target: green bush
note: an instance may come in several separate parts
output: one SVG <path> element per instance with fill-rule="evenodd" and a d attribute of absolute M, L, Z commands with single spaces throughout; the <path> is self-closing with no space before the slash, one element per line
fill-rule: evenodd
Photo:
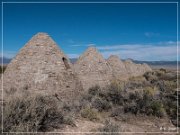
<path fill-rule="evenodd" d="M 151 85 L 151 87 L 149 86 L 144 88 L 144 93 L 145 93 L 150 96 L 152 97 L 155 96 L 157 89 L 155 86 L 153 89 Z"/>
<path fill-rule="evenodd" d="M 159 117 L 163 117 L 165 114 L 165 110 L 163 105 L 161 101 L 154 98 L 153 94 L 151 92 L 152 89 L 148 87 L 146 91 L 145 90 L 141 97 L 137 92 L 135 93 L 129 93 L 129 100 L 130 100 L 129 102 L 125 102 L 124 108 L 124 112 L 127 113 L 137 114 L 139 113 L 143 114 L 156 116 Z"/>
<path fill-rule="evenodd" d="M 165 80 L 163 81 L 164 85 L 164 90 L 165 88 L 166 92 L 174 92 L 174 91 L 177 87 L 177 81 L 175 80 L 176 81 L 172 80 Z"/>
<path fill-rule="evenodd" d="M 92 102 L 92 107 L 96 108 L 98 111 L 107 111 L 111 109 L 112 107 L 112 106 L 111 102 L 109 102 L 106 100 L 102 98 L 98 97 L 96 97 Z"/>
<path fill-rule="evenodd" d="M 171 118 L 173 119 L 177 119 L 177 100 L 174 100 L 167 98 L 165 100 L 164 98 L 163 104 L 164 102 L 164 107 L 167 113 L 170 117 Z"/>
<path fill-rule="evenodd" d="M 163 105 L 160 101 L 154 100 L 156 101 L 152 101 L 151 104 L 151 108 L 153 112 L 152 112 L 154 116 L 161 117 L 163 117 L 165 115 L 165 111 Z"/>
<path fill-rule="evenodd" d="M 123 92 L 122 87 L 117 84 L 112 84 L 108 87 L 107 91 L 106 96 L 107 101 L 110 101 L 114 104 L 119 105 L 123 105 L 124 101 L 123 103 Z"/>
<path fill-rule="evenodd" d="M 113 82 L 107 87 L 103 89 L 102 89 L 98 86 L 93 87 L 89 90 L 88 95 L 84 96 L 89 98 L 83 98 L 84 107 L 87 106 L 96 109 L 101 112 L 104 111 L 108 111 L 112 110 L 113 112 L 110 113 L 112 117 L 117 116 L 118 116 L 118 111 L 120 114 L 125 113 L 131 113 L 136 115 L 141 114 L 148 115 L 152 115 L 158 117 L 163 117 L 165 114 L 165 110 L 168 110 L 165 108 L 170 108 L 163 105 L 162 99 L 163 99 L 169 94 L 163 95 L 159 86 L 161 80 L 157 81 L 153 83 L 146 83 L 150 81 L 143 80 L 143 82 L 142 82 L 134 80 L 132 81 L 127 82 L 129 83 L 124 83 L 123 87 L 120 83 L 114 82 Z M 156 72 L 150 72 L 145 74 L 145 76 L 150 77 L 150 80 L 154 78 L 158 78 Z M 137 91 L 133 91 L 127 92 L 126 89 L 134 90 L 134 87 L 137 88 Z M 170 109 L 169 114 L 173 114 L 175 109 Z M 167 92 L 166 88 L 164 88 L 164 92 Z M 162 83 L 163 87 L 165 87 L 164 83 Z M 120 110 L 116 109 L 114 108 L 121 108 Z M 168 84 L 171 85 L 172 87 L 172 84 Z"/>
<path fill-rule="evenodd" d="M 92 121 L 96 120 L 94 121 L 99 120 L 99 116 L 98 111 L 92 108 L 88 107 L 87 107 L 81 110 L 81 116 L 90 120 Z"/>

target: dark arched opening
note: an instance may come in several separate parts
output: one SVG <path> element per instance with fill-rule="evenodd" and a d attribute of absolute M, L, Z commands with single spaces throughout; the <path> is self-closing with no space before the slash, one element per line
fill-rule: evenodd
<path fill-rule="evenodd" d="M 67 70 L 68 69 L 70 68 L 70 65 L 69 65 L 67 60 L 64 56 L 62 59 Z"/>

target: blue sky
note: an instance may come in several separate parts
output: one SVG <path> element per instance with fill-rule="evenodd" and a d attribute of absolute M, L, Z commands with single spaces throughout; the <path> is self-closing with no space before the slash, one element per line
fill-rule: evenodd
<path fill-rule="evenodd" d="M 104 4 L 61 4 L 20 4 L 4 3 L 4 35 L 4 57 L 14 57 L 18 52 L 31 37 L 38 32 L 47 32 L 67 55 L 71 58 L 77 57 L 85 51 L 90 46 L 95 46 L 103 55 L 106 58 L 113 54 L 117 55 L 124 59 L 131 58 L 138 60 L 176 60 L 177 25 L 177 7 L 176 3 L 156 4 Z"/>

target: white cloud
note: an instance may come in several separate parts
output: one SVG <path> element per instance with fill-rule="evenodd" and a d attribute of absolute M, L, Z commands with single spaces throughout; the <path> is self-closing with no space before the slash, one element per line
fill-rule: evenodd
<path fill-rule="evenodd" d="M 75 46 L 87 46 L 85 47 L 91 46 L 95 46 L 102 54 L 105 58 L 108 58 L 111 54 L 117 55 L 123 59 L 131 58 L 137 60 L 147 60 L 151 61 L 156 60 L 176 60 L 177 58 L 177 42 L 173 41 L 169 41 L 165 42 L 160 42 L 152 44 L 153 43 L 145 44 L 128 44 L 112 45 L 98 46 L 94 44 L 74 45 Z M 12 51 L 5 51 L 4 49 L 3 55 L 4 57 L 9 58 L 13 58 L 17 53 L 18 52 Z M 71 58 L 78 58 L 79 56 L 79 54 L 74 53 L 72 54 L 68 54 L 68 57 Z M 180 51 L 180 46 L 178 51 L 179 53 Z M 2 55 L 2 53 L 0 53 L 1 57 Z M 178 58 L 180 59 L 179 55 Z M 179 41 L 178 44 L 180 43 Z"/>
<path fill-rule="evenodd" d="M 79 54 L 67 54 L 69 58 L 78 58 L 79 56 Z"/>
<path fill-rule="evenodd" d="M 0 55 L 1 57 L 4 56 L 2 57 L 9 58 L 13 58 L 16 54 L 18 52 L 12 51 L 3 51 L 3 55 L 1 51 Z"/>
<path fill-rule="evenodd" d="M 97 44 L 91 43 L 89 44 L 77 44 L 69 45 L 72 47 L 84 47 L 95 46 Z"/>
<path fill-rule="evenodd" d="M 73 47 L 79 47 L 83 45 L 80 44 L 76 44 L 72 45 L 69 46 Z"/>
<path fill-rule="evenodd" d="M 127 50 L 128 49 L 136 49 L 140 47 L 142 47 L 142 45 L 138 44 L 123 44 L 121 45 L 112 45 L 108 46 L 110 45 L 103 46 L 99 46 L 99 48 L 97 45 L 97 49 L 102 50 L 112 50 L 123 49 Z"/>
<path fill-rule="evenodd" d="M 2 56 L 2 51 L 1 53 L 0 51 L 0 57 L 1 57 L 4 56 L 2 57 L 8 58 L 12 58 L 18 53 L 14 51 L 4 51 Z M 69 58 L 78 58 L 79 56 L 79 54 L 67 54 Z"/>
<path fill-rule="evenodd" d="M 156 60 L 176 60 L 177 58 L 177 46 L 176 42 L 164 42 L 151 45 L 153 44 L 133 44 L 121 45 L 103 46 L 97 47 L 99 50 L 103 55 L 106 58 L 113 54 L 118 56 L 124 59 L 129 58 L 131 58 L 137 60 L 147 60 L 151 61 Z"/>

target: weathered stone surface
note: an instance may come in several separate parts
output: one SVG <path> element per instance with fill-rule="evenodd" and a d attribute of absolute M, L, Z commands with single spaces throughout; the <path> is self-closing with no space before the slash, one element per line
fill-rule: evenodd
<path fill-rule="evenodd" d="M 143 75 L 145 72 L 153 70 L 146 64 L 136 64 L 131 61 L 132 60 L 127 60 L 125 61 L 124 62 L 125 66 L 127 71 L 129 75 L 129 77 L 132 77 L 135 76 L 133 77 Z"/>
<path fill-rule="evenodd" d="M 152 71 L 151 67 L 148 65 L 148 64 L 144 63 L 142 65 L 145 71 L 147 72 L 148 71 Z"/>
<path fill-rule="evenodd" d="M 111 67 L 112 69 L 113 78 L 117 80 L 127 80 L 129 76 L 128 72 L 125 65 L 120 59 L 119 57 L 115 55 L 111 55 L 107 60 L 107 61 Z"/>
<path fill-rule="evenodd" d="M 111 66 L 113 75 L 113 79 L 120 80 L 127 80 L 129 78 L 135 76 L 133 77 L 139 76 L 144 74 L 145 72 L 153 70 L 146 64 L 136 64 L 132 62 L 133 61 L 129 59 L 124 61 L 124 62 L 119 59 L 119 57 L 115 55 L 111 55 L 107 60 L 110 65 Z"/>
<path fill-rule="evenodd" d="M 75 64 L 74 63 L 75 70 L 77 73 L 83 85 L 83 88 L 86 90 L 91 87 L 95 85 L 99 85 L 99 86 L 103 87 L 109 84 L 112 78 L 112 70 L 109 64 L 108 63 L 98 51 L 93 47 L 89 47 L 79 58 Z"/>
<path fill-rule="evenodd" d="M 147 71 L 151 71 L 151 68 L 146 64 L 134 64 L 131 60 L 127 60 L 123 62 L 116 56 L 112 56 L 106 61 L 100 53 L 93 47 L 88 48 L 87 51 L 82 54 L 74 65 L 74 67 L 70 62 L 66 55 L 62 52 L 53 40 L 45 33 L 38 33 L 23 47 L 15 58 L 11 62 L 7 67 L 5 72 L 3 76 L 3 90 L 5 97 L 8 97 L 25 93 L 26 94 L 53 94 L 60 97 L 62 99 L 71 99 L 78 96 L 82 91 L 83 87 L 86 90 L 94 85 L 98 85 L 104 87 L 109 84 L 113 79 L 125 80 L 133 76 L 138 76 L 143 74 Z"/>
<path fill-rule="evenodd" d="M 59 48 L 53 40 L 45 33 L 39 33 L 32 37 L 32 38 L 20 51 L 15 58 L 11 61 L 6 70 L 4 74 L 3 83 L 4 87 L 4 96 L 10 96 L 16 94 L 20 94 L 26 92 L 33 94 L 38 94 L 36 93 L 45 94 L 53 94 L 57 95 L 63 99 L 68 98 L 76 97 L 82 90 L 82 86 L 79 80 L 72 67 L 72 65 L 67 57 Z"/>

